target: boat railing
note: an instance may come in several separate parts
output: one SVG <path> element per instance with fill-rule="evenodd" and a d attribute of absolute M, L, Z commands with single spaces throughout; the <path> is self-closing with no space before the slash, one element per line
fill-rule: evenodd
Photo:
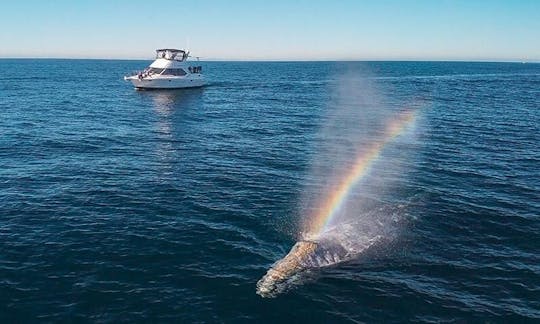
<path fill-rule="evenodd" d="M 188 69 L 190 73 L 201 73 L 202 71 L 202 66 L 189 66 Z"/>

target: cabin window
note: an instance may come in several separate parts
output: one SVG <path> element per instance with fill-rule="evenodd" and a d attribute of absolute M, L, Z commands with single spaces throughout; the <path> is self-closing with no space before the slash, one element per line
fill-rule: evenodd
<path fill-rule="evenodd" d="M 167 75 L 182 76 L 186 75 L 186 73 L 183 69 L 179 68 L 177 69 L 165 69 L 162 75 Z"/>

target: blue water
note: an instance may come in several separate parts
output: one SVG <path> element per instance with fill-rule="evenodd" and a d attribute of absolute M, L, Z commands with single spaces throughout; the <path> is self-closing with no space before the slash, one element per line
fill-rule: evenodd
<path fill-rule="evenodd" d="M 322 63 L 284 63 L 207 62 L 202 65 L 211 85 L 200 89 L 173 91 L 135 91 L 121 76 L 149 64 L 142 61 L 55 60 L 0 60 L 0 282 L 0 322 L 48 321 L 281 322 L 491 321 L 540 320 L 540 64 L 412 62 Z M 297 238 L 304 193 L 309 189 L 310 169 L 324 138 L 319 133 L 332 110 L 340 75 L 351 74 L 367 79 L 386 109 L 398 110 L 411 103 L 422 103 L 414 139 L 391 188 L 371 197 L 373 208 L 400 214 L 405 219 L 395 240 L 366 252 L 366 256 L 319 271 L 314 279 L 270 300 L 255 295 L 255 284 L 272 263 L 285 255 Z M 349 209 L 350 214 L 361 219 L 362 213 Z"/>

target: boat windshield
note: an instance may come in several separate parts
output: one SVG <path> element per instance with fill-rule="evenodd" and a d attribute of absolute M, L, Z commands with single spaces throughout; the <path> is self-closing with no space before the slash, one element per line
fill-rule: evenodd
<path fill-rule="evenodd" d="M 154 74 L 160 74 L 162 73 L 164 69 L 162 68 L 155 68 L 151 67 L 153 68 L 148 68 L 143 72 L 145 72 L 149 75 Z"/>

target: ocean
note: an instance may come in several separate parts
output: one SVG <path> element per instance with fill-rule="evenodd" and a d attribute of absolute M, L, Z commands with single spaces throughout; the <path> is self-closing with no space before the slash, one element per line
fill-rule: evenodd
<path fill-rule="evenodd" d="M 200 89 L 137 91 L 121 77 L 148 65 L 150 61 L 26 59 L 0 59 L 0 322 L 271 322 L 505 322 L 540 321 L 540 64 L 441 62 L 200 62 L 210 85 Z M 284 257 L 300 237 L 318 203 L 333 192 L 332 180 L 347 174 L 356 149 L 374 142 L 373 130 L 381 129 L 401 111 L 415 112 L 414 125 L 386 140 L 363 173 L 343 191 L 334 225 L 355 222 L 346 239 L 352 242 L 366 235 L 368 218 L 381 239 L 354 256 L 326 267 L 310 269 L 308 278 L 267 299 L 256 294 L 256 283 L 276 261 Z"/>

